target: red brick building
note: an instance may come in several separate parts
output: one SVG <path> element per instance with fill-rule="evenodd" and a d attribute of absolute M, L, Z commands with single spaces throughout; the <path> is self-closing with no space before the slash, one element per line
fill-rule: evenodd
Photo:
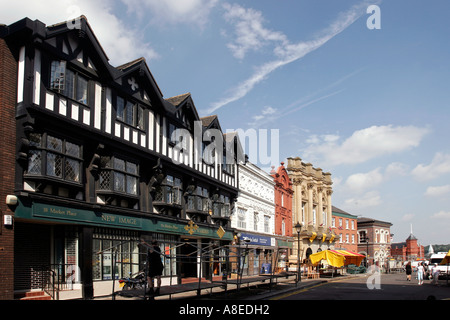
<path fill-rule="evenodd" d="M 418 244 L 418 239 L 411 233 L 409 237 L 407 238 L 405 242 L 399 243 L 395 243 L 391 244 L 391 256 L 398 261 L 410 261 L 420 259 L 424 259 L 425 254 L 424 253 L 424 246 Z"/>
<path fill-rule="evenodd" d="M 354 252 L 358 252 L 358 239 L 357 216 L 353 215 L 342 210 L 336 207 L 332 206 L 332 222 L 331 227 L 338 236 L 339 234 L 339 241 L 335 245 L 336 249 L 341 249 L 348 250 Z"/>
<path fill-rule="evenodd" d="M 357 220 L 357 226 L 359 238 L 358 249 L 358 253 L 366 255 L 368 258 L 365 262 L 368 266 L 375 265 L 381 268 L 387 268 L 387 264 L 390 258 L 391 248 L 391 235 L 390 228 L 392 223 L 371 218 L 359 217 Z"/>
<path fill-rule="evenodd" d="M 9 49 L 5 40 L 0 38 L 0 136 L 1 140 L 0 157 L 0 171 L 1 175 L 0 184 L 0 216 L 1 220 L 0 225 L 0 284 L 2 288 L 0 291 L 0 300 L 5 300 L 12 299 L 14 294 L 14 230 L 12 226 L 5 222 L 5 217 L 13 216 L 11 209 L 5 202 L 6 196 L 14 193 L 14 179 L 16 150 L 15 119 L 16 92 L 17 82 L 15 80 L 17 76 L 17 61 L 18 52 Z"/>
<path fill-rule="evenodd" d="M 284 166 L 284 162 L 281 162 L 281 166 L 279 166 L 277 170 L 272 169 L 271 174 L 273 177 L 276 184 L 275 187 L 275 234 L 278 235 L 290 237 L 292 236 L 293 227 L 292 220 L 292 206 L 293 192 L 292 183 Z"/>

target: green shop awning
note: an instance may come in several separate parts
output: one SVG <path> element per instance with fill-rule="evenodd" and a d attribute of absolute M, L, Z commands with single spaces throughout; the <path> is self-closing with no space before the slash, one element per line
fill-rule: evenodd
<path fill-rule="evenodd" d="M 222 227 L 198 225 L 191 221 L 169 221 L 159 218 L 154 215 L 148 217 L 132 216 L 105 212 L 101 210 L 93 210 L 74 208 L 43 203 L 33 201 L 31 205 L 24 205 L 20 200 L 15 211 L 15 218 L 32 220 L 36 220 L 59 223 L 78 224 L 102 227 L 111 227 L 151 232 L 157 232 L 187 236 L 191 236 L 224 240 L 233 240 L 233 233 L 229 231 L 225 231 Z"/>

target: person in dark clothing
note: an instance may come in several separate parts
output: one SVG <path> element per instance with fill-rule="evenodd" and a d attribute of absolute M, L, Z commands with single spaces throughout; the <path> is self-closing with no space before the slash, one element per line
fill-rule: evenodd
<path fill-rule="evenodd" d="M 406 266 L 405 267 L 407 279 L 407 281 L 411 281 L 411 277 L 412 271 L 411 262 L 408 262 Z"/>
<path fill-rule="evenodd" d="M 160 249 L 156 240 L 153 240 L 149 246 L 145 241 L 141 240 L 142 243 L 148 248 L 147 257 L 147 276 L 149 289 L 149 293 L 151 294 L 155 293 L 156 295 L 159 294 L 161 285 L 161 278 L 163 270 L 163 264 L 161 258 L 162 254 Z M 154 292 L 154 279 L 156 279 L 156 289 Z"/>

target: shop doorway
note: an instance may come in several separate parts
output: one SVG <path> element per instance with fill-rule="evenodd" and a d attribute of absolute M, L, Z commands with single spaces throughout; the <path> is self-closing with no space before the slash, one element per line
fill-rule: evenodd
<path fill-rule="evenodd" d="M 308 260 L 310 255 L 312 254 L 312 249 L 311 248 L 307 248 L 306 253 L 306 259 Z"/>
<path fill-rule="evenodd" d="M 197 241 L 193 239 L 183 239 L 180 248 L 179 263 L 180 261 L 180 272 L 181 278 L 197 277 L 197 256 L 198 254 Z"/>

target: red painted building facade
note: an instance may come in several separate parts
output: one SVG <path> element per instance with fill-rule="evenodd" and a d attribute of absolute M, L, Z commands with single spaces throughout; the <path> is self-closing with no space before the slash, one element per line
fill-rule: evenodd
<path fill-rule="evenodd" d="M 281 166 L 279 166 L 275 171 L 273 166 L 272 169 L 271 174 L 274 179 L 275 183 L 275 234 L 281 236 L 292 237 L 293 228 L 292 217 L 292 208 L 293 190 L 292 183 L 284 166 L 284 162 L 281 162 Z"/>

